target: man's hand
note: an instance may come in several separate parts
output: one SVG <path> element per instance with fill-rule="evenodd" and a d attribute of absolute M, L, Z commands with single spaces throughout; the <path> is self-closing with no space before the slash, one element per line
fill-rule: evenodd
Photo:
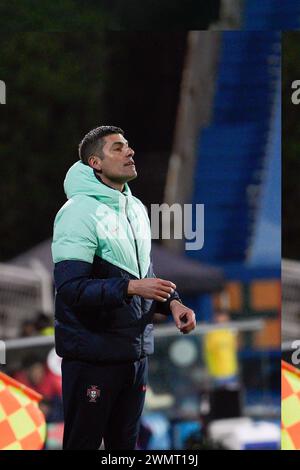
<path fill-rule="evenodd" d="M 158 301 L 165 302 L 169 298 L 176 288 L 176 285 L 170 281 L 165 280 L 157 278 L 147 278 L 139 280 L 133 280 L 129 281 L 128 288 L 128 295 L 138 295 L 146 299 L 150 299 Z"/>
<path fill-rule="evenodd" d="M 170 304 L 170 308 L 176 325 L 179 330 L 184 334 L 191 332 L 196 326 L 196 322 L 195 315 L 194 311 L 190 309 L 174 299 Z"/>

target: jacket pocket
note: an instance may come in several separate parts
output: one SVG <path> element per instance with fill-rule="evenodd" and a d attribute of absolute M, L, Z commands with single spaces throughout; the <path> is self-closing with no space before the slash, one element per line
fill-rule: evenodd
<path fill-rule="evenodd" d="M 152 354 L 153 354 L 154 350 L 154 343 L 153 328 L 153 324 L 151 323 L 146 325 L 143 334 L 143 353 L 147 355 Z"/>

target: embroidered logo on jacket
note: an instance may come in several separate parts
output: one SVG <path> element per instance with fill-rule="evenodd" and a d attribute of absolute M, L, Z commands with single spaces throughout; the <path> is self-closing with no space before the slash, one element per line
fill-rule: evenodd
<path fill-rule="evenodd" d="M 97 386 L 93 385 L 91 385 L 90 388 L 87 389 L 87 397 L 89 398 L 89 402 L 92 403 L 96 403 L 97 399 L 100 395 L 100 391 Z"/>

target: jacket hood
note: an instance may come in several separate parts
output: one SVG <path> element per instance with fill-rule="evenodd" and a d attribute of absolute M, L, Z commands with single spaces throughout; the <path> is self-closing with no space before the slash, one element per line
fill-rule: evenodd
<path fill-rule="evenodd" d="M 95 255 L 135 276 L 136 278 L 145 277 L 150 266 L 151 232 L 150 223 L 147 212 L 141 201 L 134 197 L 126 183 L 123 192 L 110 188 L 97 179 L 92 168 L 78 161 L 68 170 L 64 183 L 65 192 L 69 201 L 64 204 L 55 217 L 52 248 L 53 262 L 57 263 L 64 260 L 78 260 L 93 263 Z"/>
<path fill-rule="evenodd" d="M 77 195 L 84 195 L 94 197 L 104 203 L 110 203 L 119 201 L 121 195 L 130 196 L 131 192 L 129 186 L 125 183 L 123 192 L 113 189 L 102 183 L 96 177 L 93 170 L 90 166 L 86 165 L 79 160 L 71 166 L 66 175 L 64 182 L 64 190 L 67 197 L 69 199 Z"/>

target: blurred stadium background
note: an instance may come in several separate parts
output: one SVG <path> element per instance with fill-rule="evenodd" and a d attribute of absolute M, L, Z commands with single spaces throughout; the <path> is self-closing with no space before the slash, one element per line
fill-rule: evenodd
<path fill-rule="evenodd" d="M 57 32 L 68 31 L 72 32 L 77 31 L 96 32 L 101 30 L 112 31 L 126 31 L 130 30 L 141 31 L 165 31 L 198 30 L 214 29 L 221 30 L 233 29 L 254 31 L 273 30 L 298 30 L 300 25 L 300 9 L 298 0 L 263 0 L 212 0 L 208 2 L 204 0 L 186 0 L 184 4 L 170 0 L 144 0 L 143 5 L 139 0 L 135 0 L 125 3 L 121 0 L 102 0 L 100 4 L 99 0 L 61 0 L 54 8 L 52 0 L 44 0 L 43 4 L 37 0 L 23 4 L 21 9 L 17 0 L 12 0 L 8 2 L 1 2 L 0 9 L 0 31 L 8 33 L 30 31 L 46 31 Z"/>
<path fill-rule="evenodd" d="M 283 36 L 282 90 L 283 102 L 282 127 L 282 144 L 284 157 L 282 162 L 283 182 L 283 192 L 282 196 L 283 206 L 283 221 L 282 254 L 283 258 L 282 269 L 282 281 L 283 285 L 282 294 L 283 311 L 282 326 L 282 336 L 284 355 L 284 359 L 291 363 L 291 341 L 300 338 L 300 324 L 299 319 L 300 309 L 299 286 L 300 254 L 299 234 L 300 224 L 297 215 L 300 198 L 298 179 L 300 168 L 298 155 L 299 147 L 299 109 L 291 102 L 292 82 L 298 78 L 300 73 L 300 66 L 296 58 L 299 53 L 299 32 L 286 32 Z"/>
<path fill-rule="evenodd" d="M 281 121 L 280 76 L 280 34 L 276 32 L 196 31 L 187 33 L 133 33 L 49 34 L 31 33 L 2 36 L 3 52 L 0 63 L 0 75 L 9 90 L 7 105 L 0 107 L 0 151 L 2 156 L 1 219 L 0 337 L 6 343 L 6 363 L 1 369 L 45 396 L 41 406 L 47 418 L 47 449 L 60 448 L 62 432 L 59 361 L 53 353 L 53 302 L 54 294 L 50 248 L 53 218 L 65 199 L 62 184 L 66 170 L 77 158 L 76 150 L 83 133 L 102 123 L 112 123 L 125 129 L 127 137 L 135 149 L 139 178 L 131 184 L 132 191 L 150 208 L 151 203 L 205 203 L 205 244 L 201 251 L 184 251 L 184 240 L 160 240 L 154 246 L 154 261 L 157 274 L 175 281 L 185 303 L 195 310 L 198 321 L 197 331 L 188 337 L 179 337 L 172 323 L 156 319 L 156 351 L 150 362 L 150 379 L 139 442 L 140 449 L 214 449 L 279 448 L 280 392 L 280 150 Z M 246 2 L 235 13 L 247 28 L 255 14 L 254 2 Z M 263 15 L 267 30 L 277 29 L 273 13 L 267 9 Z M 220 15 L 221 24 L 229 19 Z"/>
<path fill-rule="evenodd" d="M 299 240 L 300 226 L 298 212 L 300 197 L 298 178 L 300 170 L 299 153 L 300 130 L 299 125 L 299 108 L 291 102 L 293 81 L 298 79 L 300 72 L 300 66 L 298 60 L 294 60 L 299 56 L 299 43 L 300 37 L 299 32 L 285 32 L 283 36 L 282 91 L 282 173 L 283 177 L 282 194 L 282 213 L 283 217 L 282 224 L 282 352 L 282 446 L 283 450 L 300 450 L 300 415 L 299 391 L 300 383 L 299 365 L 300 327 L 300 299 L 299 295 L 300 277 L 300 247 Z"/>

